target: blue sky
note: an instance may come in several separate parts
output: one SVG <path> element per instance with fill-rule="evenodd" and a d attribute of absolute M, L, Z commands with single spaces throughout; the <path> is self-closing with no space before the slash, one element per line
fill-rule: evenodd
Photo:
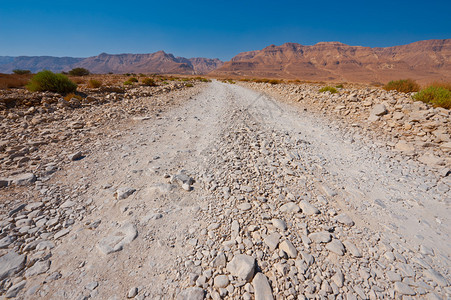
<path fill-rule="evenodd" d="M 103 52 L 114 54 L 123 53 L 147 53 L 163 50 L 177 56 L 218 58 L 228 60 L 240 52 L 261 49 L 271 44 L 279 45 L 289 41 L 309 45 L 322 41 L 338 41 L 351 45 L 382 47 L 405 44 L 420 40 L 451 38 L 451 1 L 395 1 L 338 1 L 334 0 L 312 1 L 260 1 L 250 0 L 234 1 L 178 1 L 149 1 L 134 0 L 122 1 L 84 0 L 58 1 L 0 0 L 0 55 L 41 55 L 82 57 L 93 56 Z"/>

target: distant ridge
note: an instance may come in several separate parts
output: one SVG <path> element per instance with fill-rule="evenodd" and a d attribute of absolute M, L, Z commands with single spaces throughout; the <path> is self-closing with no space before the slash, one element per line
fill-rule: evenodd
<path fill-rule="evenodd" d="M 0 56 L 0 73 L 10 73 L 15 69 L 25 69 L 37 72 L 46 69 L 56 72 L 67 71 L 77 67 L 82 67 L 87 69 L 94 73 L 152 73 L 175 74 L 189 74 L 193 75 L 200 74 L 205 74 L 221 66 L 224 63 L 218 59 L 200 58 L 191 58 L 175 57 L 162 51 L 148 54 L 117 54 L 117 55 L 102 53 L 97 56 L 85 58 L 62 57 L 40 56 L 28 56 L 10 57 Z"/>
<path fill-rule="evenodd" d="M 320 81 L 343 81 L 367 83 L 372 82 L 386 82 L 393 79 L 410 78 L 423 82 L 429 82 L 435 80 L 451 81 L 451 39 L 443 39 L 441 40 L 425 40 L 406 45 L 383 48 L 375 48 L 356 46 L 351 46 L 338 42 L 321 42 L 311 46 L 306 46 L 295 43 L 287 43 L 280 46 L 271 45 L 261 50 L 240 53 L 210 74 L 218 76 L 257 77 L 296 79 Z"/>

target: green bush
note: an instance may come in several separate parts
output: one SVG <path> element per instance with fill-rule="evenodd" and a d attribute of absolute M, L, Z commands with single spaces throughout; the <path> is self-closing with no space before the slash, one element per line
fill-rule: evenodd
<path fill-rule="evenodd" d="M 184 85 L 187 87 L 191 87 L 195 86 L 191 83 L 188 83 Z"/>
<path fill-rule="evenodd" d="M 146 77 L 147 78 L 143 78 L 142 80 L 142 84 L 148 86 L 157 86 L 157 85 L 154 79 Z"/>
<path fill-rule="evenodd" d="M 283 82 L 282 80 L 273 79 L 271 80 L 270 80 L 267 82 L 273 85 L 279 84 Z"/>
<path fill-rule="evenodd" d="M 332 94 L 338 93 L 337 89 L 333 87 L 329 86 L 326 86 L 322 88 L 318 91 L 321 92 L 330 92 Z"/>
<path fill-rule="evenodd" d="M 90 79 L 87 84 L 88 87 L 91 88 L 98 88 L 102 86 L 102 82 L 98 80 L 92 79 Z"/>
<path fill-rule="evenodd" d="M 82 76 L 89 75 L 90 73 L 90 71 L 84 68 L 75 68 L 71 70 L 68 73 L 69 75 L 74 76 Z"/>
<path fill-rule="evenodd" d="M 39 91 L 40 92 L 47 91 L 59 93 L 64 94 L 70 93 L 76 91 L 77 85 L 62 74 L 56 74 L 47 70 L 43 70 L 45 71 L 40 72 L 33 76 L 29 84 L 26 86 L 28 90 L 35 92 Z"/>
<path fill-rule="evenodd" d="M 133 82 L 127 80 L 127 81 L 124 82 L 124 85 L 133 85 Z"/>
<path fill-rule="evenodd" d="M 408 93 L 413 92 L 417 92 L 420 90 L 420 86 L 414 80 L 410 79 L 407 79 L 403 80 L 391 81 L 383 87 L 386 91 L 395 90 L 399 92 Z"/>
<path fill-rule="evenodd" d="M 451 109 L 451 91 L 443 87 L 430 86 L 422 90 L 413 96 L 414 100 L 420 101 L 431 104 L 434 106 L 442 107 L 447 109 Z"/>
<path fill-rule="evenodd" d="M 344 88 L 343 84 L 338 84 L 340 85 L 336 85 L 335 88 Z"/>
<path fill-rule="evenodd" d="M 14 72 L 12 73 L 19 75 L 31 74 L 31 71 L 29 70 L 16 69 L 12 71 Z"/>
<path fill-rule="evenodd" d="M 127 80 L 130 82 L 138 82 L 138 79 L 134 77 L 131 77 Z"/>

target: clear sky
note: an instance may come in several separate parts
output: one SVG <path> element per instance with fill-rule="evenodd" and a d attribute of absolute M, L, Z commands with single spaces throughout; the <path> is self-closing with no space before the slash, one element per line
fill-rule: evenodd
<path fill-rule="evenodd" d="M 102 52 L 113 54 L 124 53 L 147 53 L 163 50 L 176 56 L 217 58 L 228 60 L 240 52 L 261 49 L 271 44 L 279 45 L 290 41 L 310 46 L 321 41 L 338 41 L 351 45 L 382 47 L 406 44 L 419 40 L 451 38 L 451 0 L 438 1 L 434 0 L 422 1 L 415 0 L 347 1 L 328 0 L 318 1 L 276 1 L 256 0 L 203 1 L 189 0 L 155 1 L 127 0 L 119 1 L 89 0 L 54 1 L 38 0 L 0 0 L 0 56 L 39 55 L 85 57 L 97 55 Z"/>

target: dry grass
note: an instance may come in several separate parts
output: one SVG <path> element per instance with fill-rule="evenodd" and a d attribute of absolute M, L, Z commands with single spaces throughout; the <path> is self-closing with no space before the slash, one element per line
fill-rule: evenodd
<path fill-rule="evenodd" d="M 427 87 L 430 87 L 443 88 L 448 90 L 451 91 L 451 82 L 440 82 L 437 81 L 433 82 L 427 85 Z"/>
<path fill-rule="evenodd" d="M 408 93 L 413 92 L 417 92 L 421 89 L 418 83 L 411 79 L 403 79 L 405 80 L 390 81 L 386 86 L 385 84 L 384 89 L 388 91 L 393 90 L 395 90 L 399 92 Z"/>
<path fill-rule="evenodd" d="M 15 88 L 21 88 L 25 86 L 30 80 L 32 76 L 31 74 L 20 75 L 16 74 L 0 74 L 0 89 Z"/>

